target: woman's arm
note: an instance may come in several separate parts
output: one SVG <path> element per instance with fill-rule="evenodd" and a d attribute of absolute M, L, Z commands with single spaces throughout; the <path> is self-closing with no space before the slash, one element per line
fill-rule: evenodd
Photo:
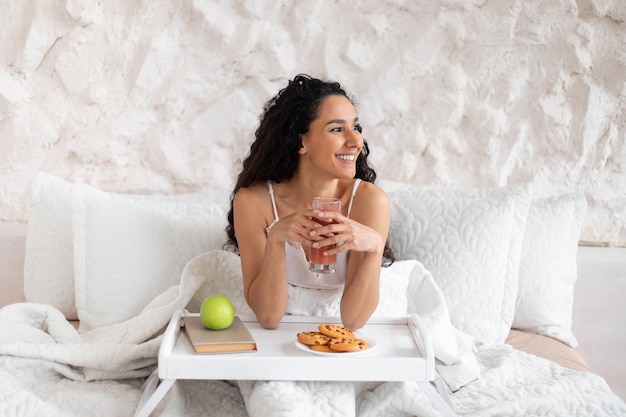
<path fill-rule="evenodd" d="M 380 272 L 384 250 L 390 223 L 390 203 L 387 195 L 383 190 L 370 183 L 363 182 L 354 199 L 350 219 L 341 216 L 339 225 L 325 226 L 338 233 L 327 241 L 317 242 L 323 246 L 330 243 L 341 242 L 344 244 L 329 253 L 337 253 L 341 251 L 350 250 L 345 285 L 340 307 L 342 322 L 348 328 L 355 330 L 364 326 L 378 305 L 379 295 Z M 321 228 L 313 234 L 327 234 L 329 229 Z M 329 212 L 328 217 L 336 217 Z"/>
<path fill-rule="evenodd" d="M 276 329 L 286 310 L 288 296 L 285 275 L 285 250 L 284 243 L 275 238 L 269 238 L 266 234 L 265 228 L 267 223 L 263 211 L 259 209 L 262 200 L 253 188 L 249 189 L 241 188 L 235 195 L 233 201 L 234 225 L 241 259 L 244 296 L 251 309 L 255 312 L 257 319 L 262 326 L 272 329 Z"/>
<path fill-rule="evenodd" d="M 309 230 L 320 226 L 311 219 L 312 209 L 293 213 L 280 219 L 272 228 L 269 234 L 266 233 L 267 220 L 273 217 L 273 213 L 268 214 L 262 207 L 270 207 L 267 190 L 260 186 L 255 186 L 250 188 L 238 190 L 233 200 L 235 234 L 236 234 L 240 252 L 244 285 L 244 296 L 250 308 L 254 311 L 258 321 L 264 328 L 276 329 L 285 313 L 288 301 L 288 294 L 286 280 L 286 267 L 285 242 L 298 242 L 307 248 L 310 244 Z"/>

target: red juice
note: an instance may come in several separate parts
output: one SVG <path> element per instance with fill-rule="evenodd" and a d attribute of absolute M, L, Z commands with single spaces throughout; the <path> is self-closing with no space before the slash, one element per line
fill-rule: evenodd
<path fill-rule="evenodd" d="M 331 273 L 335 271 L 336 258 L 336 254 L 332 255 L 324 255 L 324 251 L 336 248 L 336 244 L 332 244 L 324 247 L 317 248 L 311 247 L 309 254 L 309 269 L 314 272 L 321 273 Z M 312 208 L 329 212 L 341 212 L 341 200 L 337 198 L 331 198 L 313 197 Z M 323 226 L 334 223 L 334 224 L 338 224 L 338 222 L 334 220 L 330 222 L 313 217 L 313 220 Z"/>
<path fill-rule="evenodd" d="M 326 265 L 335 264 L 336 262 L 336 254 L 330 255 L 324 255 L 324 250 L 334 249 L 337 244 L 333 244 L 323 247 L 316 248 L 312 247 L 310 249 L 310 262 L 314 264 Z M 322 225 L 333 224 L 339 224 L 336 221 L 328 222 L 315 218 L 313 218 L 316 222 Z"/>

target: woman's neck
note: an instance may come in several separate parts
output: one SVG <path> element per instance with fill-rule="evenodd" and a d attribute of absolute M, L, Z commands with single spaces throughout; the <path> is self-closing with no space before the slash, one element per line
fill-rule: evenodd
<path fill-rule="evenodd" d="M 354 180 L 341 180 L 337 179 L 330 181 L 322 181 L 318 179 L 304 178 L 301 176 L 296 175 L 289 180 L 281 182 L 275 186 L 275 196 L 293 209 L 305 208 L 310 206 L 313 197 L 336 197 L 344 200 L 351 192 L 351 186 Z"/>

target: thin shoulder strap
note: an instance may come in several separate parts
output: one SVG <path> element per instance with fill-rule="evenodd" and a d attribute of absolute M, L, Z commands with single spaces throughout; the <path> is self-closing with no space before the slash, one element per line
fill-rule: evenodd
<path fill-rule="evenodd" d="M 272 227 L 279 221 L 275 200 L 271 180 L 268 180 L 267 182 L 272 203 L 274 214 L 274 219 L 270 225 L 266 228 L 266 233 L 269 234 Z"/>
<path fill-rule="evenodd" d="M 267 182 L 271 199 L 272 205 L 273 206 L 274 218 L 275 221 L 278 221 L 278 216 L 276 204 L 274 195 L 273 188 L 271 180 L 268 180 Z"/>
<path fill-rule="evenodd" d="M 361 179 L 357 178 L 354 183 L 352 192 L 349 204 L 347 215 L 348 219 L 350 217 L 351 207 L 352 209 L 353 200 L 359 185 L 361 181 Z"/>

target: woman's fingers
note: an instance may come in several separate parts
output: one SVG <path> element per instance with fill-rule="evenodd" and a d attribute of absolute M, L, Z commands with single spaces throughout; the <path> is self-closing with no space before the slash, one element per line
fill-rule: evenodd
<path fill-rule="evenodd" d="M 305 214 L 313 214 L 305 212 L 306 213 L 295 213 L 280 219 L 272 229 L 271 233 L 275 233 L 276 238 L 285 242 L 297 242 L 308 247 L 311 243 L 313 239 L 310 233 L 313 229 L 323 227 L 321 225 Z M 315 238 L 319 240 L 320 236 Z"/>
<path fill-rule="evenodd" d="M 379 234 L 373 229 L 350 219 L 336 212 L 322 211 L 309 209 L 299 213 L 294 213 L 279 220 L 272 230 L 272 234 L 276 233 L 275 238 L 285 242 L 297 242 L 306 247 L 326 247 L 334 244 L 336 248 L 328 248 L 328 254 L 330 255 L 349 250 L 367 252 L 375 249 L 376 243 L 380 238 Z M 321 217 L 322 223 L 316 221 Z"/>
<path fill-rule="evenodd" d="M 314 247 L 325 247 L 331 245 L 336 245 L 336 248 L 328 248 L 327 254 L 330 255 L 349 250 L 367 252 L 376 250 L 378 242 L 382 239 L 378 232 L 371 228 L 354 221 L 347 219 L 347 223 L 332 224 L 322 227 L 311 232 L 314 235 L 312 245 Z"/>

